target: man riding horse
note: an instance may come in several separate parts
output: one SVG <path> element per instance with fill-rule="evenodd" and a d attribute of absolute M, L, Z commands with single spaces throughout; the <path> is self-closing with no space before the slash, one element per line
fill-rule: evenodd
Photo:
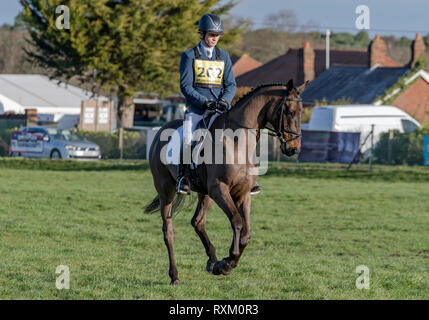
<path fill-rule="evenodd" d="M 185 115 L 185 119 L 183 129 L 183 151 L 179 165 L 176 190 L 180 194 L 190 194 L 190 184 L 186 174 L 188 164 L 184 163 L 183 153 L 190 152 L 190 146 L 192 142 L 192 134 L 200 121 L 209 112 L 225 112 L 231 108 L 231 102 L 234 97 L 236 89 L 236 84 L 232 68 L 232 63 L 228 52 L 220 49 L 216 46 L 220 37 L 224 33 L 221 19 L 216 14 L 206 14 L 199 20 L 199 32 L 201 40 L 199 44 L 193 48 L 182 53 L 180 68 L 180 88 L 185 98 L 188 109 Z M 252 187 L 251 194 L 256 194 L 260 192 L 260 185 Z"/>

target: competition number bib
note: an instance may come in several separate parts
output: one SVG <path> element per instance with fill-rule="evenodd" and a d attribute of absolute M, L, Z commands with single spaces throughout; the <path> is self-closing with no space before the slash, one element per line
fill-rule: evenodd
<path fill-rule="evenodd" d="M 221 88 L 223 85 L 223 78 L 225 63 L 223 60 L 210 60 L 194 59 L 194 85 L 196 86 L 210 88 Z"/>

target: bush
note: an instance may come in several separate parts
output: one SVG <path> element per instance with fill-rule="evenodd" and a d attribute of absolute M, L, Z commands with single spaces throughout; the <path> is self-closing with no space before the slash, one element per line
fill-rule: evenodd
<path fill-rule="evenodd" d="M 11 131 L 15 130 L 14 129 L 4 128 L 0 128 L 0 156 L 5 157 L 3 156 L 7 156 L 9 152 L 10 138 Z"/>
<path fill-rule="evenodd" d="M 79 134 L 88 140 L 93 142 L 99 145 L 102 157 L 106 159 L 116 159 L 120 157 L 119 144 L 119 130 L 112 134 L 107 132 L 79 131 Z M 141 135 L 138 131 L 124 131 L 124 138 L 123 159 L 141 159 L 145 158 L 146 154 L 146 137 Z"/>
<path fill-rule="evenodd" d="M 395 129 L 393 138 L 391 141 L 391 164 L 395 164 L 419 165 L 423 165 L 423 138 L 425 135 L 429 135 L 429 123 L 427 123 L 413 133 L 401 133 Z M 388 164 L 388 155 L 389 133 L 383 133 L 380 137 L 380 139 L 374 149 L 375 162 L 382 164 Z"/>

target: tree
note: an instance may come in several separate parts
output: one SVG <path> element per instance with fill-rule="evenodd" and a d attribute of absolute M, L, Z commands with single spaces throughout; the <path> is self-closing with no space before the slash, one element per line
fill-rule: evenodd
<path fill-rule="evenodd" d="M 202 15 L 211 12 L 224 15 L 235 5 L 235 0 L 219 5 L 219 0 L 62 0 L 19 0 L 25 9 L 19 17 L 31 34 L 30 42 L 37 50 L 26 50 L 27 55 L 32 61 L 45 68 L 49 68 L 51 77 L 67 80 L 75 77 L 83 84 L 91 83 L 94 92 L 102 90 L 105 94 L 118 99 L 118 119 L 121 130 L 131 108 L 133 96 L 141 90 L 163 94 L 177 92 L 179 88 L 179 65 L 181 52 L 196 44 L 199 39 L 197 32 L 198 21 Z M 55 13 L 59 5 L 65 5 L 71 14 L 69 28 L 59 29 L 67 16 Z M 221 40 L 226 44 L 237 39 L 241 28 L 235 27 Z"/>
<path fill-rule="evenodd" d="M 363 30 L 359 32 L 354 36 L 354 39 L 359 45 L 363 47 L 367 47 L 371 41 L 371 40 L 368 35 L 366 31 Z"/>
<path fill-rule="evenodd" d="M 25 60 L 23 53 L 22 48 L 26 46 L 25 38 L 28 35 L 26 31 L 12 26 L 4 25 L 0 27 L 0 73 L 20 74 L 31 73 L 43 73 L 43 70 L 41 70 Z"/>
<path fill-rule="evenodd" d="M 298 20 L 294 12 L 290 10 L 281 10 L 276 13 L 267 15 L 264 20 L 266 26 L 271 29 L 278 31 L 285 31 L 292 32 L 296 30 L 298 24 Z"/>
<path fill-rule="evenodd" d="M 426 46 L 429 47 L 429 34 L 427 34 L 427 35 L 423 37 L 423 39 L 425 43 Z"/>

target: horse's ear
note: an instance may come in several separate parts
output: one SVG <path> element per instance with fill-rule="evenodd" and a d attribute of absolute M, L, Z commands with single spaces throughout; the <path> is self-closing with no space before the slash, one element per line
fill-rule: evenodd
<path fill-rule="evenodd" d="M 287 83 L 286 85 L 288 92 L 292 91 L 293 87 L 294 89 L 293 79 L 290 79 Z"/>
<path fill-rule="evenodd" d="M 301 93 L 302 93 L 310 83 L 312 81 L 308 80 L 307 81 L 297 88 L 300 94 Z"/>

